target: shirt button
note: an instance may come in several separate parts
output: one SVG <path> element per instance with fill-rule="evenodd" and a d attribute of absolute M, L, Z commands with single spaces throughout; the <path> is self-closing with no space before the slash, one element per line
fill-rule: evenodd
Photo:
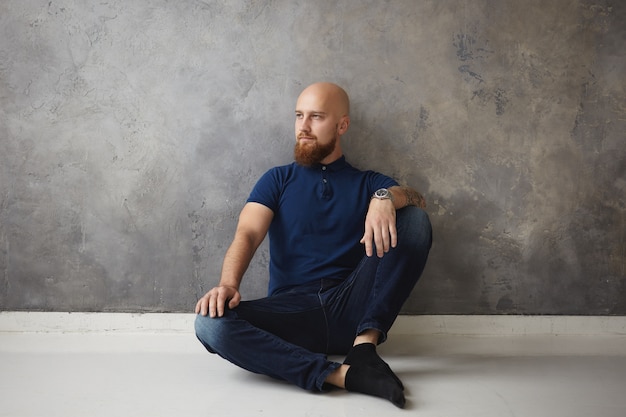
<path fill-rule="evenodd" d="M 327 179 L 323 179 L 323 183 L 327 183 Z"/>
<path fill-rule="evenodd" d="M 323 170 L 325 171 L 327 168 L 326 166 L 323 166 L 322 169 Z"/>

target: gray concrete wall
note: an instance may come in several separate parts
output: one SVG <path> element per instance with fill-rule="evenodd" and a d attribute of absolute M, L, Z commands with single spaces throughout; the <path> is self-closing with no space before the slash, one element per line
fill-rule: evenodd
<path fill-rule="evenodd" d="M 566 0 L 242 1 L 75 1 L 5 0 L 0 6 L 0 310 L 111 311 L 190 311 L 198 297 L 218 281 L 222 258 L 234 231 L 237 215 L 255 181 L 270 166 L 291 162 L 294 100 L 305 85 L 318 80 L 337 81 L 350 92 L 353 102 L 352 125 L 343 147 L 353 165 L 382 171 L 424 192 L 436 237 L 427 270 L 405 307 L 404 313 L 626 315 L 625 163 L 626 155 L 626 3 L 619 1 Z M 268 252 L 264 244 L 252 264 L 242 291 L 247 299 L 265 294 Z"/>

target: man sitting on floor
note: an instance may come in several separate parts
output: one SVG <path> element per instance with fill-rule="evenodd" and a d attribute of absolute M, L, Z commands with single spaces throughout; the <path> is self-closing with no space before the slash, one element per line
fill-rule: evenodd
<path fill-rule="evenodd" d="M 388 332 L 423 271 L 431 244 L 431 227 L 422 196 L 417 192 L 380 173 L 355 169 L 346 161 L 341 148 L 341 139 L 350 125 L 348 96 L 342 88 L 332 83 L 316 83 L 306 88 L 297 99 L 295 115 L 295 162 L 268 170 L 258 181 L 241 212 L 234 239 L 224 258 L 220 282 L 196 303 L 196 335 L 208 350 L 247 370 L 285 380 L 309 390 L 326 391 L 332 386 L 388 399 L 399 407 L 404 407 L 405 401 L 402 382 L 376 352 L 376 346 L 386 340 Z M 241 301 L 239 288 L 252 257 L 268 232 L 270 236 L 270 276 L 268 296 L 259 300 Z M 347 354 L 344 363 L 329 361 L 328 354 Z"/>

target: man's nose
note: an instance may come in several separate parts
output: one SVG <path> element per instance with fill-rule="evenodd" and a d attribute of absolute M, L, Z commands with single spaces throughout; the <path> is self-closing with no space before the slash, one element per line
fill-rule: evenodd
<path fill-rule="evenodd" d="M 308 118 L 303 118 L 300 124 L 299 129 L 300 131 L 305 132 L 309 132 L 310 130 L 310 122 Z"/>

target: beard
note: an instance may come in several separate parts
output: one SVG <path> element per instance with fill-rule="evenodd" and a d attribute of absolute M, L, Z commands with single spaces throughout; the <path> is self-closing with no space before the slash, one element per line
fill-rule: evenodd
<path fill-rule="evenodd" d="M 302 166 L 309 167 L 319 163 L 334 151 L 337 140 L 334 136 L 328 144 L 321 145 L 316 141 L 311 144 L 305 143 L 304 145 L 299 139 L 296 143 L 294 150 L 294 156 L 295 162 Z"/>

